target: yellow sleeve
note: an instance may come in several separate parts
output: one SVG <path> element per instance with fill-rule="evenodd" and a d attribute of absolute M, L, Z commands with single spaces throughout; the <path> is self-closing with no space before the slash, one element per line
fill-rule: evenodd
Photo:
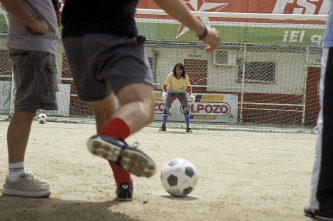
<path fill-rule="evenodd" d="M 164 83 L 165 86 L 167 87 L 169 85 L 172 74 L 171 72 L 167 77 Z"/>
<path fill-rule="evenodd" d="M 186 75 L 185 81 L 185 85 L 188 87 L 191 87 L 188 75 Z"/>

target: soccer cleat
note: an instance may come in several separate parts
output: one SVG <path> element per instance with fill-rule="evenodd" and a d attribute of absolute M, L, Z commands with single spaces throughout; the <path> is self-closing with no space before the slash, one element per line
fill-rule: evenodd
<path fill-rule="evenodd" d="M 107 136 L 101 135 L 95 135 L 89 139 L 87 143 L 88 149 L 92 154 L 99 156 L 112 162 L 116 164 L 121 167 L 128 172 L 137 176 L 151 177 L 156 171 L 156 166 L 154 162 L 151 158 L 141 151 L 133 147 L 128 146 L 126 143 Z"/>
<path fill-rule="evenodd" d="M 28 172 L 29 173 L 24 173 L 15 181 L 10 181 L 7 176 L 5 183 L 4 182 L 3 187 L 2 194 L 5 195 L 28 197 L 38 198 L 47 197 L 51 194 L 49 187 L 49 183 L 34 176 L 33 175 L 32 173 Z"/>
<path fill-rule="evenodd" d="M 186 132 L 192 132 L 192 129 L 188 127 L 186 128 Z"/>
<path fill-rule="evenodd" d="M 333 221 L 333 209 L 331 210 L 319 210 L 313 209 L 309 206 L 305 206 L 304 209 L 305 216 L 311 217 L 312 218 L 316 218 L 318 220 Z"/>
<path fill-rule="evenodd" d="M 166 131 L 166 126 L 162 124 L 161 128 L 159 128 L 159 131 Z"/>
<path fill-rule="evenodd" d="M 132 201 L 133 189 L 133 185 L 131 186 L 130 187 L 129 183 L 122 183 L 119 188 L 118 186 L 116 190 L 117 199 L 120 201 Z"/>

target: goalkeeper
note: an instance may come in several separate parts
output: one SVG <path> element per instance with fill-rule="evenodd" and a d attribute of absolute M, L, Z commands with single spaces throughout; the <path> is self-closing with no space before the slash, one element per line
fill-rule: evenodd
<path fill-rule="evenodd" d="M 166 122 L 168 117 L 169 111 L 174 100 L 177 99 L 180 101 L 183 114 L 184 114 L 186 123 L 186 132 L 192 132 L 192 129 L 190 127 L 190 113 L 188 104 L 187 91 L 193 104 L 195 100 L 195 96 L 192 93 L 192 89 L 190 83 L 189 78 L 185 71 L 183 64 L 177 63 L 174 67 L 172 72 L 168 75 L 162 87 L 163 92 L 162 94 L 162 98 L 164 102 L 163 117 L 163 122 L 162 126 L 158 131 L 166 131 Z"/>

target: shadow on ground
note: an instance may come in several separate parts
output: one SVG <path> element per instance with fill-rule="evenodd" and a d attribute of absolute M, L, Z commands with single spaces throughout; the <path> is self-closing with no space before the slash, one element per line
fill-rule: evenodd
<path fill-rule="evenodd" d="M 113 212 L 111 207 L 122 203 L 116 200 L 112 201 L 98 202 L 64 200 L 53 198 L 42 198 L 42 199 L 5 196 L 0 196 L 0 220 L 10 221 L 13 220 L 21 220 L 30 221 L 34 220 L 63 221 L 69 220 L 74 221 L 96 220 L 129 221 L 133 221 L 135 220 L 123 214 Z"/>

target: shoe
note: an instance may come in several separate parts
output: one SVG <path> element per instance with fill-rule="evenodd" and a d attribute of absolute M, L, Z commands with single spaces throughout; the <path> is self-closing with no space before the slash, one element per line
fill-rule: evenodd
<path fill-rule="evenodd" d="M 166 131 L 166 126 L 162 124 L 161 128 L 159 128 L 159 131 Z"/>
<path fill-rule="evenodd" d="M 188 127 L 186 128 L 186 132 L 192 132 L 192 129 Z"/>
<path fill-rule="evenodd" d="M 122 183 L 119 188 L 118 186 L 116 190 L 117 199 L 120 201 L 132 201 L 133 189 L 133 185 L 131 186 L 130 187 L 129 183 Z"/>
<path fill-rule="evenodd" d="M 99 156 L 112 162 L 116 164 L 125 170 L 134 175 L 138 176 L 151 177 L 156 171 L 156 166 L 154 162 L 151 158 L 141 151 L 133 147 L 128 146 L 126 143 L 107 136 L 101 135 L 95 135 L 89 139 L 87 143 L 88 149 L 92 154 Z"/>
<path fill-rule="evenodd" d="M 35 181 L 42 185 L 47 186 L 45 187 L 49 187 L 49 182 L 46 180 L 45 180 L 38 178 L 34 177 L 36 178 Z M 30 174 L 30 176 L 34 176 L 32 172 L 26 171 L 26 173 Z"/>
<path fill-rule="evenodd" d="M 49 182 L 46 180 L 35 177 L 35 181 L 42 185 L 47 186 L 45 187 L 49 187 Z M 34 176 L 32 172 L 27 171 L 27 173 L 31 174 L 31 176 Z"/>
<path fill-rule="evenodd" d="M 333 221 L 333 209 L 331 210 L 319 210 L 313 209 L 309 206 L 306 206 L 304 209 L 305 216 L 306 216 L 318 219 L 318 220 Z"/>
<path fill-rule="evenodd" d="M 29 172 L 27 173 L 23 173 L 17 180 L 13 182 L 9 180 L 7 175 L 6 181 L 3 185 L 2 195 L 6 195 L 29 197 L 38 198 L 49 197 L 51 193 L 49 187 L 49 183 L 34 176 L 33 175 L 33 174 Z"/>

